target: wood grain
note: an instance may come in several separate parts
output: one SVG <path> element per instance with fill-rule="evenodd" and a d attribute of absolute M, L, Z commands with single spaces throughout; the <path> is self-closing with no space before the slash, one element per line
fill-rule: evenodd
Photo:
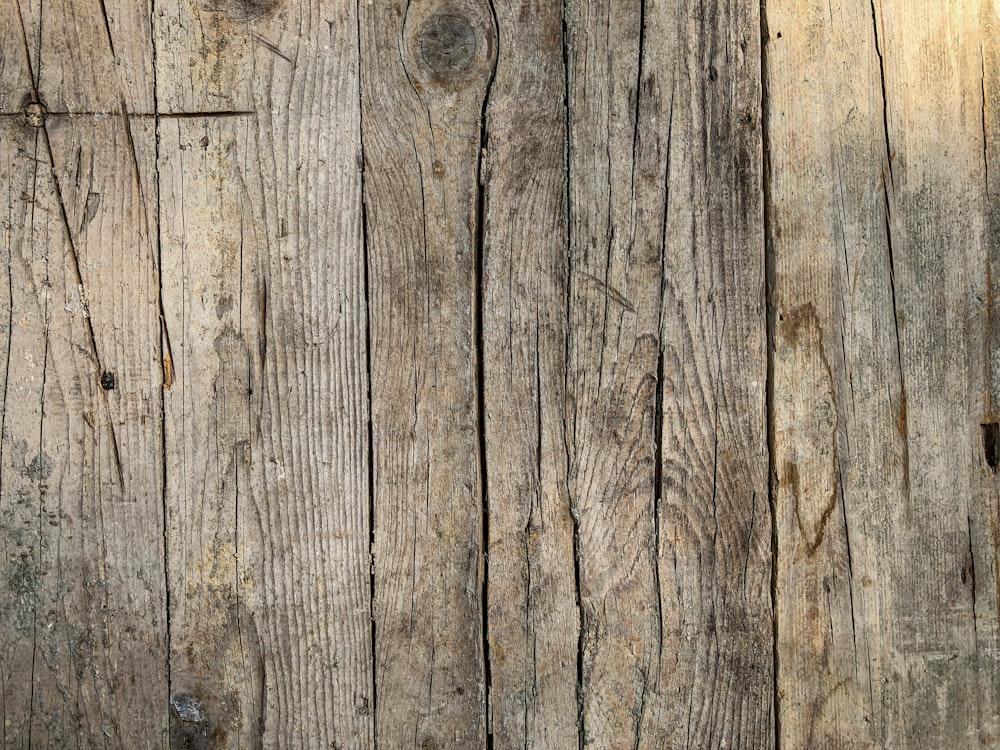
<path fill-rule="evenodd" d="M 579 745 L 577 718 L 577 657 L 579 621 L 574 578 L 574 526 L 569 503 L 565 414 L 566 374 L 567 224 L 565 90 L 561 7 L 553 6 L 541 11 L 527 1 L 496 5 L 499 38 L 507 41 L 490 91 L 485 120 L 484 164 L 479 177 L 484 186 L 482 303 L 484 431 L 489 529 L 487 613 L 490 717 L 494 747 L 568 748 Z"/>
<path fill-rule="evenodd" d="M 371 650 L 364 265 L 362 248 L 357 22 L 353 9 L 341 3 L 281 4 L 159 3 L 156 22 L 164 300 L 175 381 L 167 393 L 169 583 L 171 596 L 171 741 L 175 747 L 369 747 L 372 741 L 374 700 Z"/>
<path fill-rule="evenodd" d="M 855 3 L 834 12 L 821 4 L 771 2 L 767 10 L 772 219 L 770 236 L 775 260 L 774 468 L 776 480 L 778 683 L 782 744 L 794 746 L 901 747 L 989 746 L 996 742 L 996 578 L 981 572 L 995 567 L 995 490 L 985 456 L 981 423 L 992 423 L 989 393 L 990 260 L 997 244 L 986 232 L 983 20 L 988 7 L 971 2 L 947 8 L 929 4 Z"/>
<path fill-rule="evenodd" d="M 3 747 L 246 747 L 957 748 L 1000 744 L 1000 429 L 998 425 L 1000 250 L 1000 6 L 993 0 L 695 2 L 691 0 L 426 0 L 0 0 L 0 723 Z"/>
<path fill-rule="evenodd" d="M 487 3 L 412 4 L 401 2 L 364 3 L 360 9 L 362 96 L 370 317 L 375 600 L 376 738 L 386 747 L 480 747 L 486 739 L 482 593 L 482 480 L 480 469 L 476 287 L 477 275 L 479 143 L 483 102 L 495 64 L 497 31 Z"/>
<path fill-rule="evenodd" d="M 774 739 L 771 609 L 771 518 L 766 504 L 767 466 L 765 407 L 766 382 L 762 177 L 758 7 L 721 5 L 689 6 L 662 15 L 647 29 L 646 39 L 673 39 L 662 48 L 676 51 L 674 59 L 650 45 L 650 72 L 663 84 L 669 72 L 673 83 L 668 107 L 664 90 L 658 98 L 667 112 L 664 205 L 662 221 L 664 267 L 660 321 L 662 345 L 659 401 L 662 405 L 659 529 L 661 614 L 665 622 L 664 651 L 676 660 L 660 678 L 667 711 L 676 714 L 675 700 L 681 704 L 679 724 L 667 723 L 670 741 L 679 746 L 708 747 L 724 746 L 771 747 Z M 664 133 L 661 116 L 653 108 L 648 116 Z M 650 189 L 648 212 L 655 217 L 656 195 Z"/>
<path fill-rule="evenodd" d="M 3 745 L 11 747 L 88 747 L 132 743 L 142 746 L 159 744 L 164 735 L 163 701 L 166 695 L 166 615 L 163 566 L 161 484 L 162 480 L 158 296 L 155 292 L 155 206 L 149 190 L 154 161 L 153 130 L 147 124 L 130 122 L 118 112 L 100 121 L 76 121 L 57 112 L 33 121 L 18 115 L 2 118 L 7 203 L 4 231 L 7 327 L 0 496 L 3 530 L 4 629 L 3 644 Z M 87 81 L 46 78 L 51 63 L 84 68 L 77 47 L 64 41 L 70 29 L 102 60 L 108 51 L 84 23 L 76 27 L 38 3 L 9 3 L 4 7 L 5 53 L 22 56 L 21 75 L 9 79 L 10 102 L 87 98 Z M 79 5 L 81 17 L 94 9 Z"/>
<path fill-rule="evenodd" d="M 715 746 L 733 742 L 769 747 L 772 741 L 769 541 L 764 434 L 765 373 L 759 88 L 756 11 L 715 5 L 701 9 L 655 4 L 618 7 L 602 3 L 571 4 L 568 18 L 570 174 L 570 490 L 577 520 L 577 556 L 583 605 L 582 688 L 584 742 L 609 747 Z"/>

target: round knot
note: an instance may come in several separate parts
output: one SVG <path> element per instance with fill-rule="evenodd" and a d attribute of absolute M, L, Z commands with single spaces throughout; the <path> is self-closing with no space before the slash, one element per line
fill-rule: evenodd
<path fill-rule="evenodd" d="M 452 12 L 438 12 L 427 19 L 421 28 L 419 35 L 421 54 L 425 63 L 437 75 L 448 79 L 457 77 L 470 68 L 475 58 L 477 47 L 477 42 L 475 30 L 467 18 Z"/>

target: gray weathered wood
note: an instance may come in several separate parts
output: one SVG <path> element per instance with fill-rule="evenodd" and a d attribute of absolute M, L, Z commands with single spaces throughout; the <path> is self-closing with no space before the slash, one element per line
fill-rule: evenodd
<path fill-rule="evenodd" d="M 964 747 L 997 742 L 997 606 L 995 526 L 997 514 L 995 482 L 984 452 L 982 423 L 990 423 L 990 267 L 998 245 L 988 231 L 986 191 L 983 16 L 996 16 L 988 4 L 852 3 L 835 10 L 817 3 L 772 1 L 767 4 L 771 228 L 775 275 L 774 462 L 776 487 L 778 680 L 781 740 L 785 746 L 850 747 Z"/>
<path fill-rule="evenodd" d="M 480 470 L 476 318 L 479 137 L 483 102 L 495 62 L 497 34 L 488 2 L 413 4 L 402 2 L 365 2 L 360 10 L 362 101 L 369 280 L 372 428 L 376 681 L 379 692 L 376 720 L 377 741 L 387 747 L 479 746 L 485 739 L 482 609 L 482 494 Z"/>
<path fill-rule="evenodd" d="M 167 494 L 171 620 L 171 741 L 178 747 L 197 746 L 208 737 L 220 747 L 368 747 L 373 734 L 365 322 L 361 212 L 359 87 L 356 15 L 344 3 L 270 4 L 219 3 L 196 7 L 180 2 L 157 4 L 156 25 L 164 299 L 174 383 L 167 392 Z"/>
<path fill-rule="evenodd" d="M 495 747 L 570 748 L 578 746 L 577 703 L 577 658 L 579 622 L 574 579 L 574 528 L 569 506 L 565 411 L 566 377 L 567 211 L 562 7 L 553 4 L 543 10 L 527 0 L 497 5 L 498 35 L 506 43 L 490 91 L 485 125 L 484 164 L 480 178 L 484 186 L 483 333 L 484 436 L 486 453 L 489 524 L 487 629 L 489 640 L 491 727 Z"/>
<path fill-rule="evenodd" d="M 583 742 L 612 747 L 717 746 L 734 742 L 767 747 L 772 743 L 769 522 L 766 499 L 765 384 L 760 128 L 756 6 L 617 5 L 592 1 L 568 5 L 570 250 L 570 490 L 576 513 L 583 625 L 582 647 Z"/>
<path fill-rule="evenodd" d="M 832 6 L 805 0 L 755 2 L 452 0 L 0 0 L 0 537 L 0 745 L 14 747 L 625 747 L 987 748 L 1000 742 L 1000 462 L 997 249 L 1000 245 L 1000 20 L 995 0 L 860 0 Z"/>
<path fill-rule="evenodd" d="M 88 81 L 52 74 L 61 65 L 78 71 L 85 68 L 81 47 L 107 67 L 115 64 L 102 24 L 100 34 L 87 22 L 96 8 L 79 3 L 77 23 L 53 4 L 7 3 L 3 15 L 5 109 L 42 99 L 53 112 L 46 119 L 37 104 L 30 120 L 8 109 L 0 124 L 7 205 L 3 232 L 7 272 L 6 327 L 0 496 L 4 628 L 0 648 L 3 675 L 2 744 L 6 747 L 159 745 L 164 735 L 163 701 L 166 695 L 166 627 L 160 486 L 162 482 L 158 297 L 155 292 L 155 205 L 148 190 L 153 169 L 153 131 L 148 123 L 129 123 L 117 106 L 102 120 L 67 117 L 65 101 L 94 102 L 99 96 Z M 125 97 L 116 79 L 104 77 L 103 97 L 117 103 Z"/>

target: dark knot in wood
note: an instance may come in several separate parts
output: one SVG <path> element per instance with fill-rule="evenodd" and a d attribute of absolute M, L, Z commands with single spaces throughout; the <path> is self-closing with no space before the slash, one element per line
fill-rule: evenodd
<path fill-rule="evenodd" d="M 432 71 L 442 78 L 451 79 L 459 77 L 471 67 L 475 58 L 477 47 L 476 33 L 473 26 L 467 18 L 452 12 L 440 12 L 431 16 L 424 22 L 419 35 L 420 50 L 423 60 Z"/>
<path fill-rule="evenodd" d="M 25 105 L 24 110 L 25 122 L 29 127 L 40 128 L 44 126 L 47 115 L 47 109 L 44 104 L 38 101 L 32 101 Z"/>

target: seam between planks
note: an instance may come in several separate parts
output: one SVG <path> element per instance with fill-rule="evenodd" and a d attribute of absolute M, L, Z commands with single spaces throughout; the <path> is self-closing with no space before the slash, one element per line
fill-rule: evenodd
<path fill-rule="evenodd" d="M 771 520 L 771 578 L 770 582 L 772 633 L 772 677 L 773 747 L 777 750 L 781 747 L 781 704 L 779 688 L 779 624 L 777 608 L 778 566 L 778 531 L 776 479 L 774 462 L 775 448 L 774 403 L 775 337 L 776 304 L 774 299 L 775 277 L 774 245 L 771 239 L 771 222 L 772 214 L 769 99 L 768 84 L 769 61 L 767 50 L 769 39 L 766 10 L 766 0 L 760 0 L 759 14 L 760 32 L 761 137 L 762 141 L 762 215 L 764 267 L 764 282 L 766 361 L 765 412 L 767 447 L 768 495 Z"/>
<path fill-rule="evenodd" d="M 485 413 L 484 306 L 486 192 L 484 182 L 483 158 L 488 137 L 486 118 L 492 88 L 499 62 L 500 49 L 499 28 L 493 3 L 488 1 L 487 6 L 497 33 L 497 54 L 485 88 L 480 114 L 480 130 L 476 168 L 476 220 L 474 282 L 474 318 L 476 385 L 476 418 L 478 442 L 478 464 L 481 513 L 480 568 L 481 584 L 481 620 L 483 673 L 484 748 L 493 749 L 491 690 L 492 678 L 490 660 L 489 633 L 489 549 L 490 537 L 487 447 Z"/>
<path fill-rule="evenodd" d="M 377 693 L 375 591 L 375 571 L 374 562 L 375 540 L 374 442 L 373 431 L 372 400 L 371 327 L 371 306 L 366 181 L 361 70 L 364 60 L 361 51 L 361 9 L 359 0 L 355 5 L 356 35 L 358 62 L 358 91 L 359 159 L 361 202 L 361 228 L 365 314 L 365 361 L 367 413 L 366 427 L 368 476 L 368 526 L 369 614 L 371 673 L 371 741 L 373 749 L 378 747 L 377 728 L 378 706 Z"/>
<path fill-rule="evenodd" d="M 567 265 L 565 307 L 565 318 L 566 322 L 564 388 L 563 439 L 566 455 L 567 491 L 573 528 L 572 546 L 574 570 L 574 592 L 577 615 L 576 691 L 578 746 L 579 750 L 584 747 L 586 732 L 584 709 L 584 655 L 585 637 L 584 616 L 581 585 L 580 550 L 580 519 L 573 492 L 573 449 L 575 441 L 575 402 L 573 406 L 573 432 L 571 440 L 568 410 L 570 406 L 569 387 L 570 353 L 572 349 L 573 329 L 570 323 L 571 317 L 573 286 L 572 229 L 572 203 L 570 197 L 571 173 L 571 137 L 569 99 L 569 47 L 567 17 L 567 0 L 562 1 L 562 41 L 564 96 L 564 124 L 565 140 L 564 145 L 566 217 L 566 239 Z"/>

